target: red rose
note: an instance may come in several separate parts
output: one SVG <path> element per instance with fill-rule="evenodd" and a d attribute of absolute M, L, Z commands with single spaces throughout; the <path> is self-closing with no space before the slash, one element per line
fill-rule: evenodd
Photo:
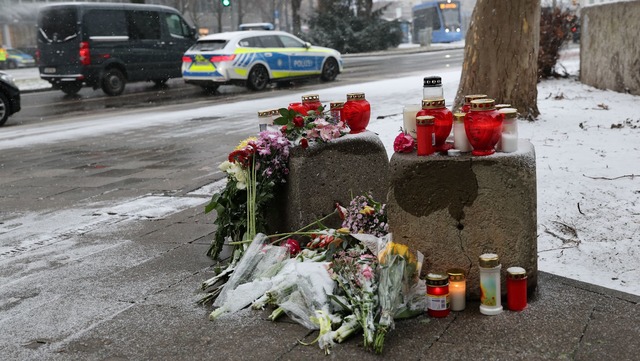
<path fill-rule="evenodd" d="M 293 123 L 295 127 L 303 127 L 304 123 L 304 119 L 300 116 L 295 116 L 293 120 Z"/>
<path fill-rule="evenodd" d="M 394 151 L 401 153 L 412 153 L 415 147 L 415 142 L 412 136 L 404 133 L 400 133 L 394 140 Z"/>
<path fill-rule="evenodd" d="M 291 256 L 295 256 L 299 253 L 301 249 L 298 241 L 292 238 L 289 238 L 284 242 L 283 246 L 289 249 L 289 252 Z"/>
<path fill-rule="evenodd" d="M 307 139 L 305 138 L 303 138 L 300 140 L 300 144 L 303 149 L 304 149 L 308 148 L 309 144 Z"/>

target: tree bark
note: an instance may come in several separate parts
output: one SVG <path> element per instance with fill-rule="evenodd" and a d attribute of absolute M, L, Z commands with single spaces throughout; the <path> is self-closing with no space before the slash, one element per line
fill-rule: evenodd
<path fill-rule="evenodd" d="M 299 36 L 302 34 L 301 27 L 300 9 L 302 0 L 291 0 L 292 20 L 292 31 L 294 35 Z"/>
<path fill-rule="evenodd" d="M 472 15 L 470 25 L 465 39 L 464 60 L 460 82 L 454 105 L 455 110 L 461 106 L 466 94 L 486 94 L 498 103 L 507 103 L 518 109 L 521 116 L 531 120 L 535 119 L 539 114 L 537 103 L 537 63 L 540 33 L 540 0 L 478 0 Z"/>

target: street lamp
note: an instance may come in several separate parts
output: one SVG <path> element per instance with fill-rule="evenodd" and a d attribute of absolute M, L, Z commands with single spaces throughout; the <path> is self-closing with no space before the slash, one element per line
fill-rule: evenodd
<path fill-rule="evenodd" d="M 231 6 L 231 0 L 220 0 L 221 3 L 223 7 L 227 7 Z"/>

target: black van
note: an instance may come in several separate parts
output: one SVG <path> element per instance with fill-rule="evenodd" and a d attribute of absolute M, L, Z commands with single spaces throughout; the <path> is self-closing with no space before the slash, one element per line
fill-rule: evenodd
<path fill-rule="evenodd" d="M 164 83 L 170 78 L 181 77 L 181 63 L 183 54 L 197 39 L 196 29 L 189 25 L 177 10 L 166 6 L 134 4 L 94 3 L 59 3 L 41 7 L 38 16 L 38 61 L 40 77 L 67 94 L 76 94 L 85 83 L 95 89 L 99 87 L 108 95 L 120 95 L 124 90 L 125 82 L 152 81 L 159 85 Z"/>

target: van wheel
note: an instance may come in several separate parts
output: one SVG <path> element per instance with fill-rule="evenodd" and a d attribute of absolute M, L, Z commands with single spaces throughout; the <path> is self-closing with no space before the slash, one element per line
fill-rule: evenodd
<path fill-rule="evenodd" d="M 4 94 L 0 93 L 0 126 L 4 125 L 7 120 L 9 116 L 10 109 L 9 108 L 9 102 L 7 98 Z"/>
<path fill-rule="evenodd" d="M 269 77 L 267 69 L 261 65 L 255 65 L 251 70 L 248 76 L 247 85 L 249 89 L 258 91 L 265 89 L 265 88 L 269 82 Z"/>
<path fill-rule="evenodd" d="M 112 96 L 116 96 L 122 94 L 124 90 L 125 86 L 126 80 L 122 72 L 117 69 L 112 68 L 107 70 L 102 79 L 101 86 L 102 90 L 108 95 Z"/>
<path fill-rule="evenodd" d="M 339 67 L 337 62 L 334 58 L 330 58 L 326 60 L 322 70 L 321 76 L 321 80 L 326 81 L 334 81 L 337 76 L 339 71 Z"/>
<path fill-rule="evenodd" d="M 74 95 L 78 93 L 81 89 L 82 87 L 82 83 L 80 82 L 70 82 L 66 83 L 67 82 L 60 84 L 60 90 L 61 90 L 66 94 L 70 95 Z"/>

